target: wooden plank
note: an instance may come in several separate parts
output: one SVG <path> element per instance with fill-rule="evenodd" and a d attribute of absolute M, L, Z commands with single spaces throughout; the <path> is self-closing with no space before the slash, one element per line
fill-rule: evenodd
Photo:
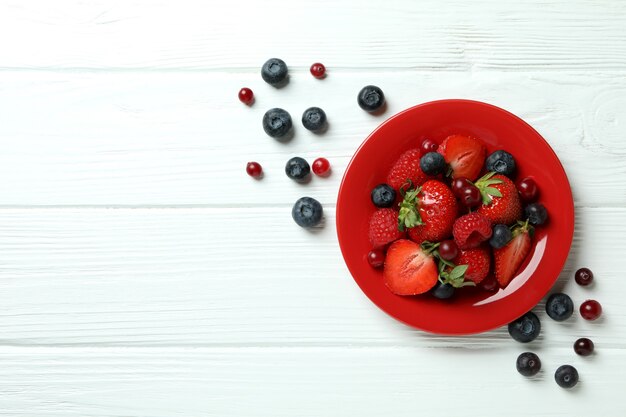
<path fill-rule="evenodd" d="M 626 22 L 626 9 L 619 1 L 553 0 L 533 0 L 514 4 L 496 0 L 452 1 L 424 0 L 417 3 L 410 0 L 397 0 L 390 2 L 369 2 L 365 5 L 326 0 L 303 4 L 273 0 L 261 2 L 235 1 L 220 3 L 219 9 L 201 0 L 155 3 L 149 0 L 83 2 L 79 0 L 65 0 L 52 3 L 13 0 L 3 2 L 0 11 L 0 34 L 6 41 L 0 47 L 0 68 L 69 70 L 82 69 L 124 69 L 225 70 L 235 68 L 258 69 L 267 58 L 278 55 L 299 71 L 304 71 L 317 59 L 334 68 L 398 68 L 456 70 L 498 70 L 515 71 L 533 69 L 552 71 L 572 69 L 584 72 L 615 70 L 623 72 L 626 65 L 626 46 L 623 29 Z"/>
<path fill-rule="evenodd" d="M 532 379 L 524 378 L 515 371 L 515 360 L 524 347 L 514 346 L 476 351 L 471 354 L 459 349 L 377 348 L 357 348 L 149 349 L 100 349 L 90 348 L 60 349 L 38 348 L 0 348 L 0 406 L 4 415 L 19 416 L 141 417 L 202 416 L 343 416 L 347 415 L 378 416 L 385 414 L 404 417 L 417 415 L 440 416 L 456 415 L 462 407 L 464 416 L 474 417 L 505 410 L 508 417 L 532 416 L 540 406 L 542 416 L 591 415 L 623 415 L 626 411 L 626 403 L 619 400 L 622 386 L 617 382 L 626 370 L 626 356 L 622 350 L 606 348 L 597 343 L 597 354 L 588 358 L 577 357 L 569 347 L 536 349 L 542 360 L 542 371 Z M 554 369 L 565 363 L 574 365 L 579 371 L 580 383 L 569 392 L 557 386 L 553 379 Z"/>
<path fill-rule="evenodd" d="M 326 226 L 312 234 L 293 224 L 288 208 L 215 208 L 211 209 L 64 209 L 0 210 L 0 345 L 129 346 L 408 346 L 490 348 L 509 346 L 512 342 L 505 328 L 473 337 L 440 337 L 425 334 L 394 321 L 376 308 L 359 290 L 343 263 L 336 240 L 333 208 L 326 209 Z M 543 320 L 544 330 L 536 346 L 571 346 L 573 334 L 591 335 L 611 347 L 624 346 L 626 316 L 616 295 L 626 291 L 626 282 L 616 273 L 614 261 L 624 252 L 624 243 L 614 226 L 626 223 L 626 209 L 586 208 L 577 211 L 576 234 L 570 258 L 554 289 L 568 292 L 577 305 L 587 298 L 597 298 L 604 306 L 606 318 L 597 323 L 586 322 L 576 315 L 565 323 L 552 322 L 546 315 L 541 304 L 534 309 Z M 582 266 L 590 267 L 596 274 L 597 284 L 591 288 L 578 287 L 572 280 L 573 271 Z"/>
<path fill-rule="evenodd" d="M 342 174 L 355 150 L 369 133 L 387 117 L 410 106 L 430 100 L 454 97 L 487 101 L 510 110 L 532 124 L 553 145 L 569 176 L 578 206 L 624 206 L 626 202 L 626 183 L 620 179 L 626 174 L 626 144 L 621 126 L 626 119 L 626 78 L 597 75 L 510 73 L 495 77 L 488 74 L 403 72 L 350 72 L 334 73 L 321 82 L 305 74 L 295 75 L 287 87 L 278 91 L 264 83 L 257 74 L 157 73 L 125 73 L 121 74 L 5 72 L 0 87 L 0 144 L 0 206 L 47 205 L 97 205 L 114 206 L 135 205 L 200 206 L 289 205 L 304 194 L 310 194 L 328 205 L 334 203 Z M 324 155 L 333 164 L 333 175 L 326 179 L 317 178 L 305 186 L 293 182 L 284 175 L 285 161 L 296 154 L 311 160 Z M 262 114 L 275 105 L 290 110 L 295 123 L 295 136 L 290 143 L 280 143 L 266 136 L 261 127 Z M 356 106 L 356 93 L 367 83 L 380 84 L 388 97 L 389 111 L 378 117 L 369 115 Z M 308 132 L 299 123 L 301 113 L 312 104 L 325 108 L 331 127 L 324 136 Z M 245 175 L 245 162 L 258 159 L 267 174 L 263 181 L 254 181 Z M 258 100 L 250 109 L 236 100 L 237 90 L 245 84 L 253 88 Z"/>

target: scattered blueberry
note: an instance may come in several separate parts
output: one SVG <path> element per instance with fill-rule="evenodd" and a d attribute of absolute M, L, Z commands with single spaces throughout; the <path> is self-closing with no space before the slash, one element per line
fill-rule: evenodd
<path fill-rule="evenodd" d="M 498 173 L 503 175 L 510 176 L 515 172 L 516 166 L 515 160 L 511 154 L 503 150 L 497 150 L 488 156 L 486 160 L 486 167 L 488 171 L 494 171 Z"/>
<path fill-rule="evenodd" d="M 323 212 L 322 205 L 316 200 L 310 197 L 303 197 L 298 199 L 294 205 L 292 211 L 292 216 L 295 222 L 300 226 L 306 228 L 313 227 L 319 224 L 322 218 Z"/>
<path fill-rule="evenodd" d="M 574 306 L 572 299 L 566 294 L 562 293 L 554 293 L 548 297 L 545 307 L 546 312 L 553 320 L 558 321 L 563 321 L 569 318 L 573 314 Z"/>
<path fill-rule="evenodd" d="M 313 131 L 317 131 L 321 129 L 325 126 L 326 120 L 326 114 L 321 108 L 317 107 L 310 107 L 303 112 L 302 119 L 302 123 L 307 130 Z"/>
<path fill-rule="evenodd" d="M 449 299 L 454 295 L 455 289 L 453 286 L 447 283 L 443 284 L 438 280 L 436 284 L 431 291 L 434 297 L 441 299 Z"/>
<path fill-rule="evenodd" d="M 492 236 L 489 241 L 489 243 L 494 249 L 498 249 L 504 247 L 512 238 L 512 233 L 508 226 L 504 224 L 497 224 L 493 226 L 492 232 Z"/>
<path fill-rule="evenodd" d="M 556 370 L 555 375 L 555 380 L 558 385 L 563 388 L 571 388 L 575 386 L 579 380 L 579 376 L 577 370 L 573 366 L 569 365 L 562 365 Z"/>
<path fill-rule="evenodd" d="M 538 316 L 532 312 L 529 312 L 524 315 L 513 322 L 509 323 L 508 328 L 509 333 L 514 340 L 523 343 L 527 343 L 535 339 L 539 335 L 541 326 Z"/>
<path fill-rule="evenodd" d="M 529 352 L 524 352 L 518 356 L 516 363 L 516 367 L 518 372 L 523 375 L 528 377 L 533 376 L 537 374 L 541 368 L 541 362 L 539 358 L 535 353 Z"/>
<path fill-rule="evenodd" d="M 263 80 L 272 85 L 277 85 L 284 81 L 287 76 L 288 70 L 286 63 L 282 60 L 277 58 L 271 58 L 262 65 L 261 73 Z"/>
<path fill-rule="evenodd" d="M 548 217 L 547 211 L 543 205 L 539 203 L 532 203 L 527 205 L 525 209 L 525 215 L 528 219 L 530 224 L 535 225 L 541 225 L 545 223 Z"/>
<path fill-rule="evenodd" d="M 436 152 L 428 152 L 420 158 L 420 167 L 423 172 L 428 175 L 436 175 L 440 174 L 444 172 L 446 168 L 446 164 L 443 156 Z"/>
<path fill-rule="evenodd" d="M 383 92 L 379 87 L 371 85 L 367 85 L 361 89 L 358 95 L 358 103 L 360 107 L 364 110 L 369 112 L 373 112 L 377 110 L 383 106 L 385 99 Z"/>
<path fill-rule="evenodd" d="M 264 114 L 262 123 L 264 131 L 271 137 L 278 138 L 285 136 L 292 128 L 292 120 L 290 114 L 282 108 L 272 108 Z"/>
<path fill-rule="evenodd" d="M 293 157 L 287 161 L 285 168 L 286 175 L 290 178 L 294 180 L 301 181 L 305 179 L 309 176 L 311 170 L 310 166 L 306 160 L 300 157 Z"/>
<path fill-rule="evenodd" d="M 387 184 L 378 184 L 371 192 L 371 200 L 373 204 L 377 207 L 382 208 L 387 208 L 392 207 L 395 201 L 396 197 L 396 192 L 392 187 Z"/>

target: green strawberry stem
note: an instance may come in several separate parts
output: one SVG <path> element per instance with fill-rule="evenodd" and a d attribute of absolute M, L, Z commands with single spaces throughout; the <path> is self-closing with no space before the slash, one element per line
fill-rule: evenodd
<path fill-rule="evenodd" d="M 452 262 L 442 258 L 438 250 L 440 243 L 434 243 L 429 241 L 425 241 L 420 245 L 425 254 L 435 257 L 438 262 L 438 267 L 439 275 L 438 280 L 443 284 L 449 284 L 455 288 L 459 288 L 465 286 L 472 286 L 476 284 L 470 281 L 465 281 L 465 272 L 467 271 L 468 265 L 456 265 Z"/>
<path fill-rule="evenodd" d="M 483 205 L 487 205 L 491 204 L 493 198 L 496 197 L 500 198 L 502 196 L 501 192 L 497 189 L 490 186 L 504 182 L 499 179 L 491 179 L 497 172 L 490 171 L 482 177 L 477 180 L 474 184 L 480 192 L 482 199 Z"/>
<path fill-rule="evenodd" d="M 418 196 L 421 190 L 421 187 L 412 187 L 412 182 L 409 180 L 399 188 L 400 193 L 404 200 L 399 204 L 398 223 L 398 229 L 403 232 L 407 228 L 411 228 L 423 224 L 423 221 L 420 215 L 419 210 Z"/>

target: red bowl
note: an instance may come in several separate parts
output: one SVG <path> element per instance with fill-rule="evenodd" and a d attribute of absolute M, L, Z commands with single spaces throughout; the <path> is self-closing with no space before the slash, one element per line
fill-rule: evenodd
<path fill-rule="evenodd" d="M 393 116 L 382 124 L 367 138 L 354 155 L 346 171 L 340 187 L 336 212 L 336 221 L 339 243 L 345 261 L 354 279 L 364 293 L 381 309 L 393 317 L 409 325 L 432 333 L 454 335 L 471 334 L 487 331 L 511 322 L 534 307 L 551 288 L 565 263 L 572 241 L 574 226 L 574 211 L 572 195 L 568 180 L 560 161 L 549 145 L 532 127 L 516 116 L 500 108 L 485 103 L 466 100 L 441 100 L 418 105 Z M 544 204 L 549 214 L 549 223 L 536 229 L 531 253 L 517 275 L 506 288 L 491 293 L 477 288 L 462 288 L 451 300 L 439 300 L 428 294 L 409 297 L 395 295 L 386 288 L 382 278 L 382 271 L 372 268 L 367 261 L 367 254 L 371 249 L 368 238 L 368 220 L 375 208 L 370 200 L 370 190 L 385 180 L 390 167 L 402 152 L 419 146 L 422 140 L 427 137 L 439 142 L 453 133 L 467 134 L 480 138 L 491 151 L 502 148 L 514 155 L 518 168 L 517 179 L 532 175 L 540 190 L 539 201 Z"/>

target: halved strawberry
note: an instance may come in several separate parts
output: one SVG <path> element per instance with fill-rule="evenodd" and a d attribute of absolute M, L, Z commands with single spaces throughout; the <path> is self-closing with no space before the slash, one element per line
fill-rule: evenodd
<path fill-rule="evenodd" d="M 464 278 L 477 284 L 481 282 L 489 273 L 491 261 L 491 252 L 489 246 L 483 244 L 480 246 L 475 248 L 464 250 L 460 250 L 459 253 L 453 262 L 457 265 L 467 265 L 468 267 L 464 274 Z"/>
<path fill-rule="evenodd" d="M 405 237 L 405 233 L 398 228 L 398 212 L 390 208 L 383 208 L 375 211 L 370 218 L 368 234 L 371 245 L 375 248 L 381 248 L 398 239 Z"/>
<path fill-rule="evenodd" d="M 401 204 L 398 220 L 400 229 L 407 228 L 410 239 L 418 243 L 425 241 L 438 242 L 450 236 L 454 222 L 458 213 L 458 204 L 452 191 L 442 182 L 435 180 L 428 180 L 420 187 L 404 192 L 404 199 Z"/>
<path fill-rule="evenodd" d="M 424 293 L 431 289 L 436 283 L 438 279 L 438 268 L 432 256 L 426 253 L 417 243 L 404 239 L 400 239 L 391 244 L 386 255 L 383 275 L 386 286 L 394 293 L 398 295 L 415 295 Z"/>
<path fill-rule="evenodd" d="M 483 242 L 490 238 L 492 234 L 491 221 L 483 215 L 477 212 L 474 212 L 458 217 L 454 223 L 452 232 L 456 243 L 460 249 L 464 249 L 465 250 L 477 247 Z"/>
<path fill-rule="evenodd" d="M 508 177 L 490 172 L 474 183 L 481 193 L 483 202 L 479 207 L 477 211 L 490 219 L 493 224 L 505 224 L 510 225 L 521 219 L 522 215 L 522 208 L 519 194 L 515 185 Z"/>
<path fill-rule="evenodd" d="M 450 166 L 452 173 L 452 178 L 465 177 L 472 181 L 476 179 L 480 173 L 484 164 L 486 153 L 486 149 L 482 142 L 474 137 L 456 134 L 447 137 L 438 148 L 438 152 L 443 155 L 445 160 Z"/>
<path fill-rule="evenodd" d="M 528 222 L 520 223 L 513 231 L 513 237 L 506 246 L 499 249 L 494 249 L 495 271 L 495 276 L 501 287 L 505 287 L 515 275 L 529 253 L 531 248 L 531 238 L 530 233 L 532 229 Z"/>
<path fill-rule="evenodd" d="M 386 182 L 388 184 L 398 191 L 409 179 L 415 187 L 421 185 L 430 178 L 430 177 L 423 173 L 420 167 L 420 148 L 409 150 L 401 154 L 392 167 L 388 174 Z"/>

